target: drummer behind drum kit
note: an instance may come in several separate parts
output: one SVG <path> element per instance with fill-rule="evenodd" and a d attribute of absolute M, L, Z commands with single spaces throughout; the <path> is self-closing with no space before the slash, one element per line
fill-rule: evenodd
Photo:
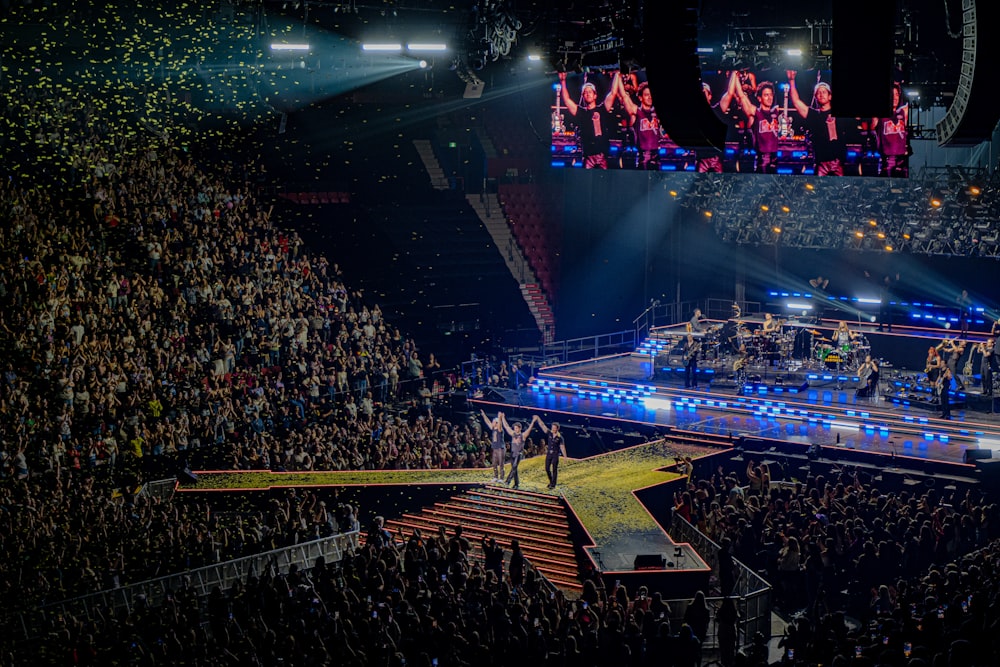
<path fill-rule="evenodd" d="M 829 338 L 824 337 L 821 331 L 788 324 L 783 320 L 775 320 L 776 329 L 766 332 L 762 329 L 749 330 L 742 320 L 731 320 L 723 327 L 720 337 L 723 351 L 737 354 L 738 358 L 734 362 L 734 371 L 753 365 L 772 365 L 787 368 L 798 366 L 844 371 L 854 371 L 860 367 L 871 352 L 870 344 L 863 335 L 856 333 L 849 343 L 839 346 Z M 796 359 L 796 339 L 806 334 L 811 336 L 811 345 L 805 341 L 798 354 L 804 357 L 808 351 L 808 358 Z M 742 368 L 735 368 L 738 363 Z M 741 348 L 746 351 L 740 354 Z"/>
<path fill-rule="evenodd" d="M 738 312 L 737 316 L 724 323 L 714 325 L 702 332 L 671 334 L 673 354 L 678 354 L 687 335 L 691 335 L 699 342 L 700 358 L 707 362 L 715 361 L 724 363 L 732 370 L 739 384 L 740 375 L 745 377 L 752 367 L 771 366 L 787 370 L 803 369 L 825 369 L 841 372 L 857 371 L 871 352 L 868 340 L 860 333 L 854 332 L 849 343 L 839 346 L 818 330 L 808 328 L 803 324 L 774 319 L 771 330 L 748 328 Z M 656 358 L 653 368 L 669 365 L 671 351 L 663 351 Z"/>
<path fill-rule="evenodd" d="M 823 337 L 820 331 L 810 329 L 809 333 L 813 335 L 812 350 L 809 361 L 824 366 L 828 369 L 841 371 L 846 370 L 852 371 L 857 369 L 864 363 L 865 359 L 871 352 L 870 344 L 865 336 L 858 334 L 848 343 L 837 346 L 831 339 Z"/>
<path fill-rule="evenodd" d="M 760 364 L 781 365 L 789 363 L 792 359 L 795 343 L 795 333 L 791 331 L 782 332 L 780 326 L 778 330 L 769 332 L 758 330 L 751 332 L 741 328 L 738 335 L 739 343 L 736 350 L 745 345 L 747 354 L 751 363 Z"/>

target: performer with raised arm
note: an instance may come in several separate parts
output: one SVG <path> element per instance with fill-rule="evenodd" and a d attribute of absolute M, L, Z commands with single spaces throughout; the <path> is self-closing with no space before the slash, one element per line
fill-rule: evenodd
<path fill-rule="evenodd" d="M 651 92 L 647 81 L 638 86 L 639 104 L 635 103 L 625 89 L 622 78 L 617 79 L 619 87 L 617 94 L 630 118 L 630 125 L 633 129 L 637 151 L 637 168 L 648 170 L 658 170 L 660 161 L 659 150 L 659 143 L 663 133 L 653 104 Z"/>
<path fill-rule="evenodd" d="M 813 92 L 816 107 L 811 107 L 802 100 L 797 90 L 794 70 L 787 70 L 791 102 L 800 116 L 804 119 L 806 127 L 809 133 L 816 164 L 816 174 L 820 176 L 829 175 L 843 176 L 843 160 L 845 149 L 843 137 L 844 133 L 839 129 L 837 120 L 831 113 L 832 91 L 830 85 L 822 81 L 817 83 Z"/>
<path fill-rule="evenodd" d="M 546 445 L 545 472 L 549 480 L 548 489 L 554 489 L 557 484 L 559 460 L 560 455 L 566 456 L 565 441 L 560 431 L 560 427 L 558 423 L 554 423 L 549 427 L 539 418 L 536 417 L 539 426 L 543 432 L 547 434 Z"/>
<path fill-rule="evenodd" d="M 880 174 L 884 176 L 906 178 L 908 174 L 908 140 L 907 133 L 909 110 L 908 102 L 902 100 L 900 84 L 894 82 L 892 93 L 892 116 L 874 119 L 876 130 L 876 138 L 881 156 L 881 165 Z"/>
<path fill-rule="evenodd" d="M 702 82 L 703 93 L 712 111 L 727 127 L 727 137 L 733 125 L 730 113 L 730 106 L 733 99 L 736 95 L 736 91 L 739 87 L 739 71 L 733 71 L 730 76 L 726 91 L 717 103 L 713 104 L 713 95 L 711 87 L 708 83 Z M 717 155 L 708 155 L 697 160 L 696 169 L 698 173 L 705 173 L 710 172 L 721 173 L 723 169 L 721 157 Z"/>
<path fill-rule="evenodd" d="M 525 443 L 538 419 L 536 414 L 525 431 L 521 422 L 514 423 L 513 429 L 507 421 L 505 415 L 503 418 L 503 426 L 508 435 L 511 437 L 511 449 L 510 453 L 511 461 L 511 469 L 504 483 L 509 484 L 513 481 L 513 488 L 519 489 L 519 477 L 518 468 L 520 460 L 523 455 Z"/>
<path fill-rule="evenodd" d="M 610 90 L 602 102 L 598 103 L 597 87 L 591 82 L 584 83 L 581 92 L 582 100 L 580 104 L 571 99 L 566 84 L 567 72 L 559 72 L 562 99 L 568 113 L 574 118 L 577 128 L 577 133 L 584 156 L 584 169 L 607 169 L 607 155 L 610 149 L 610 140 L 615 131 L 616 122 L 612 110 L 614 101 L 619 84 L 619 73 L 615 72 Z"/>
<path fill-rule="evenodd" d="M 486 415 L 485 411 L 481 409 L 481 414 L 484 421 L 490 430 L 491 460 L 494 476 L 492 481 L 497 482 L 502 482 L 504 475 L 504 463 L 505 451 L 504 426 L 505 418 L 504 413 L 498 412 L 497 417 L 492 420 Z"/>
<path fill-rule="evenodd" d="M 775 173 L 777 166 L 777 154 L 779 146 L 782 109 L 775 105 L 775 88 L 773 83 L 766 81 L 759 84 L 756 89 L 756 104 L 744 90 L 742 86 L 736 88 L 741 106 L 748 119 L 749 128 L 753 139 L 753 147 L 756 153 L 755 171 L 759 173 Z"/>

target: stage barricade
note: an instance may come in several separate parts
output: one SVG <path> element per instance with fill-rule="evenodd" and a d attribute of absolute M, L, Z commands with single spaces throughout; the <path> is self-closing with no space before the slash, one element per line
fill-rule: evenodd
<path fill-rule="evenodd" d="M 189 586 L 193 587 L 199 596 L 207 596 L 215 587 L 227 591 L 236 580 L 245 581 L 250 576 L 259 576 L 266 572 L 287 574 L 293 566 L 302 569 L 312 568 L 321 557 L 327 565 L 338 562 L 358 548 L 360 532 L 353 531 L 191 570 L 45 605 L 29 613 L 20 614 L 16 627 L 10 618 L 5 625 L 19 635 L 19 639 L 29 640 L 44 636 L 47 631 L 48 618 L 71 614 L 79 619 L 91 618 L 97 610 L 114 610 L 117 617 L 123 617 L 139 606 L 155 608 L 160 606 L 168 593 Z"/>

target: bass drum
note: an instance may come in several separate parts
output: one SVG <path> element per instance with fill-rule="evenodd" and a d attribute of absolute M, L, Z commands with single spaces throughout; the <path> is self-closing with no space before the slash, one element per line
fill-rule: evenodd
<path fill-rule="evenodd" d="M 845 357 L 841 354 L 841 350 L 838 348 L 836 349 L 828 349 L 826 355 L 821 359 L 829 370 L 837 370 L 845 361 Z"/>

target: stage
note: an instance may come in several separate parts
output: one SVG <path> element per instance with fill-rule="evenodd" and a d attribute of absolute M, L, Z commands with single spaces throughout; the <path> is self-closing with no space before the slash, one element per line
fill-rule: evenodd
<path fill-rule="evenodd" d="M 967 450 L 1000 450 L 1000 419 L 994 411 L 995 399 L 982 395 L 977 373 L 966 380 L 966 392 L 953 391 L 950 420 L 943 419 L 922 370 L 927 350 L 942 340 L 941 331 L 895 328 L 895 332 L 880 332 L 874 327 L 852 325 L 851 329 L 863 343 L 834 363 L 816 354 L 816 340 L 802 344 L 802 330 L 811 338 L 830 340 L 834 322 L 793 326 L 790 340 L 747 357 L 746 376 L 742 384 L 733 369 L 737 355 L 706 334 L 699 355 L 697 388 L 684 388 L 685 358 L 676 343 L 687 335 L 684 326 L 657 328 L 634 352 L 541 368 L 530 384 L 531 396 L 521 399 L 523 406 L 602 416 L 659 425 L 675 430 L 736 438 L 762 438 L 825 448 L 846 449 L 960 465 L 986 452 L 966 455 Z M 883 360 L 878 395 L 868 398 L 855 395 L 860 382 L 857 367 L 860 352 Z M 912 358 L 908 367 L 892 363 Z M 786 353 L 775 351 L 784 343 Z"/>

